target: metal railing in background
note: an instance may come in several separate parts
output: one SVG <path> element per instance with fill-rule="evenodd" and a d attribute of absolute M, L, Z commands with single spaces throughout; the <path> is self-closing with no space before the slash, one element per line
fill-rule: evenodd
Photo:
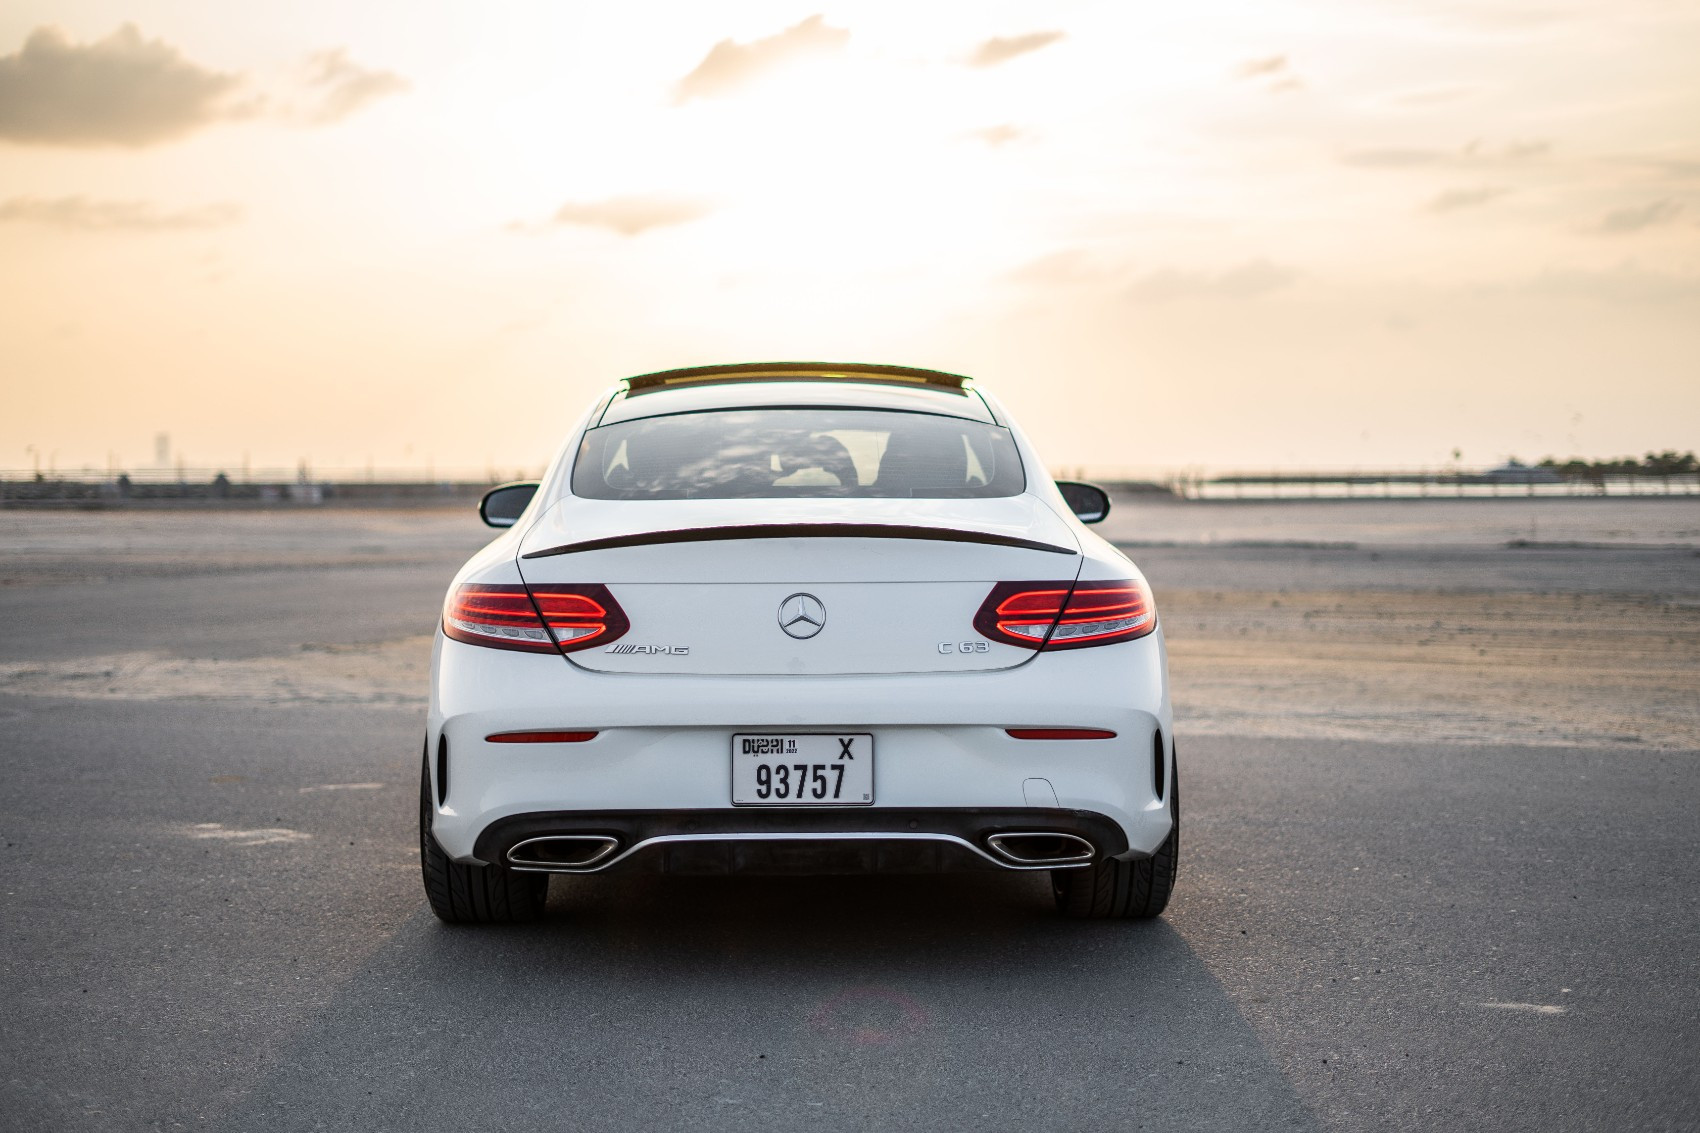
<path fill-rule="evenodd" d="M 1700 473 L 1642 474 L 1594 477 L 1535 476 L 1512 473 L 1451 472 L 1389 472 L 1233 474 L 1177 483 L 1177 494 L 1192 499 L 1385 499 L 1539 497 L 1555 498 L 1700 495 Z"/>
<path fill-rule="evenodd" d="M 510 480 L 539 478 L 540 468 L 426 469 L 333 468 L 316 469 L 303 466 L 292 469 L 250 469 L 233 472 L 220 468 L 150 468 L 130 470 L 0 470 L 0 507 L 72 507 L 93 508 L 205 506 L 209 507 L 416 506 L 450 505 L 475 500 L 492 485 Z"/>
<path fill-rule="evenodd" d="M 1638 497 L 1700 495 L 1700 471 L 1591 474 L 1571 474 L 1533 465 L 1476 470 L 1456 469 L 1338 469 L 1257 471 L 1192 468 L 1180 470 L 1079 467 L 1058 470 L 1058 479 L 1082 479 L 1127 492 L 1160 494 L 1187 500 L 1264 500 L 1435 499 Z"/>

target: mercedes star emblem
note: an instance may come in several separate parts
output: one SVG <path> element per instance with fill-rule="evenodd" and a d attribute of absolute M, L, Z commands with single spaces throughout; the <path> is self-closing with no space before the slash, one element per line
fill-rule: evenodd
<path fill-rule="evenodd" d="M 800 592 L 791 595 L 784 599 L 780 605 L 778 615 L 779 625 L 784 632 L 793 638 L 804 639 L 813 637 L 824 628 L 826 617 L 824 606 L 814 595 Z"/>

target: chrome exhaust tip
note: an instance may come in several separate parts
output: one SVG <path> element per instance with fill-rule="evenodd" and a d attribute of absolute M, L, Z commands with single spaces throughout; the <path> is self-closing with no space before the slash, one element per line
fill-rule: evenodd
<path fill-rule="evenodd" d="M 507 862 L 512 868 L 528 871 L 569 872 L 594 869 L 616 853 L 620 845 L 619 839 L 611 835 L 581 834 L 536 837 L 519 842 L 507 851 Z"/>
<path fill-rule="evenodd" d="M 1082 865 L 1089 863 L 1096 854 L 1095 846 L 1087 839 L 1071 833 L 1048 831 L 995 833 L 987 838 L 987 846 L 1003 859 L 1020 866 L 1059 866 Z"/>

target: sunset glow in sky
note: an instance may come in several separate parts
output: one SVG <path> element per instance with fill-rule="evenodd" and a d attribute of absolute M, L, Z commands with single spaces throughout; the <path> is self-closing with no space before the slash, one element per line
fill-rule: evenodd
<path fill-rule="evenodd" d="M 191 465 L 522 467 L 544 462 L 593 393 L 626 374 L 706 362 L 797 359 L 901 362 L 976 374 L 1007 400 L 1057 467 L 1441 466 L 1458 447 L 1467 463 L 1700 447 L 1700 6 L 1671 0 L 1199 0 L 1189 3 L 255 3 L 8 0 L 0 25 L 0 468 L 149 465 L 159 431 Z"/>

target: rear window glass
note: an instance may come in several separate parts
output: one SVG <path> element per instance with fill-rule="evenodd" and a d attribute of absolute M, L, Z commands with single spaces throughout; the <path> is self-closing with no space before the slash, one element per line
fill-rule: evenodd
<path fill-rule="evenodd" d="M 1007 429 L 970 420 L 920 413 L 808 407 L 697 412 L 627 421 L 588 430 L 574 465 L 571 490 L 578 496 L 599 499 L 708 499 L 818 497 L 875 498 L 967 498 L 1012 496 L 1026 486 L 1014 443 Z"/>

